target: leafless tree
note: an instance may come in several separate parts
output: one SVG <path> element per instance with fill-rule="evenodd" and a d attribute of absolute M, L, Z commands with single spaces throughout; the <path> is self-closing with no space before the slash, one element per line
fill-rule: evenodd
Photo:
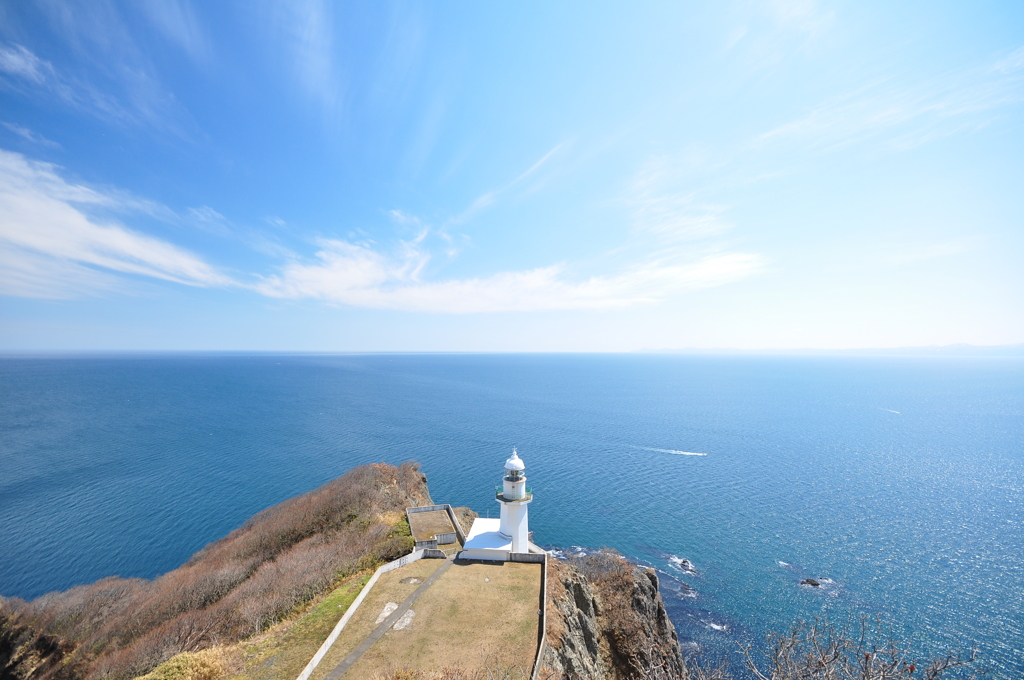
<path fill-rule="evenodd" d="M 740 646 L 745 665 L 757 680 L 904 680 L 921 678 L 925 680 L 958 677 L 976 677 L 980 672 L 966 667 L 975 661 L 974 652 L 967 657 L 951 653 L 924 663 L 913 660 L 908 649 L 896 642 L 890 631 L 883 631 L 881 622 L 877 619 L 873 625 L 869 617 L 862 617 L 856 632 L 852 634 L 848 628 L 839 628 L 825 621 L 797 622 L 787 634 L 770 634 L 769 639 L 770 647 L 766 662 L 758 663 L 750 645 Z"/>

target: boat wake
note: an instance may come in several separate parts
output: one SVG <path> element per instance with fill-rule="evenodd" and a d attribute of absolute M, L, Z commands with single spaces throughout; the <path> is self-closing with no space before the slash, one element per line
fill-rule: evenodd
<path fill-rule="evenodd" d="M 643 450 L 666 453 L 675 455 L 696 456 L 707 456 L 707 453 L 694 452 L 650 447 L 635 447 Z"/>

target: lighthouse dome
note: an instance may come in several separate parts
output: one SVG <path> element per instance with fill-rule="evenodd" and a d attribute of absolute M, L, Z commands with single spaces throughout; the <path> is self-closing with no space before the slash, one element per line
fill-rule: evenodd
<path fill-rule="evenodd" d="M 504 469 L 511 471 L 521 471 L 525 469 L 525 465 L 519 457 L 515 447 L 512 456 L 507 460 Z"/>

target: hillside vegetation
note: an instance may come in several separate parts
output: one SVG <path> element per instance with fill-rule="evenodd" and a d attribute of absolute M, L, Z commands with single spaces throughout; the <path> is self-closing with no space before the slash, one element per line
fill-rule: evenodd
<path fill-rule="evenodd" d="M 424 476 L 414 462 L 397 467 L 384 464 L 364 465 L 306 494 L 289 499 L 258 514 L 224 538 L 206 546 L 181 567 L 152 580 L 112 577 L 62 592 L 50 593 L 30 602 L 0 598 L 0 678 L 43 680 L 127 680 L 147 673 L 161 663 L 183 652 L 196 652 L 251 638 L 362 573 L 411 551 L 413 543 L 404 514 L 405 507 L 432 504 Z M 184 657 L 182 663 L 215 664 L 214 654 L 194 658 Z"/>

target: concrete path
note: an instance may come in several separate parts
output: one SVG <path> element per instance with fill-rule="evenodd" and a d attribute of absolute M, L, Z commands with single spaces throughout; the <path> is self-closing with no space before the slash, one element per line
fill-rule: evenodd
<path fill-rule="evenodd" d="M 451 567 L 454 561 L 454 557 L 449 557 L 420 585 L 416 589 L 410 596 L 380 624 L 340 663 L 326 676 L 323 680 L 340 680 L 346 673 L 374 643 L 380 639 L 411 607 L 422 594 L 445 572 Z"/>

